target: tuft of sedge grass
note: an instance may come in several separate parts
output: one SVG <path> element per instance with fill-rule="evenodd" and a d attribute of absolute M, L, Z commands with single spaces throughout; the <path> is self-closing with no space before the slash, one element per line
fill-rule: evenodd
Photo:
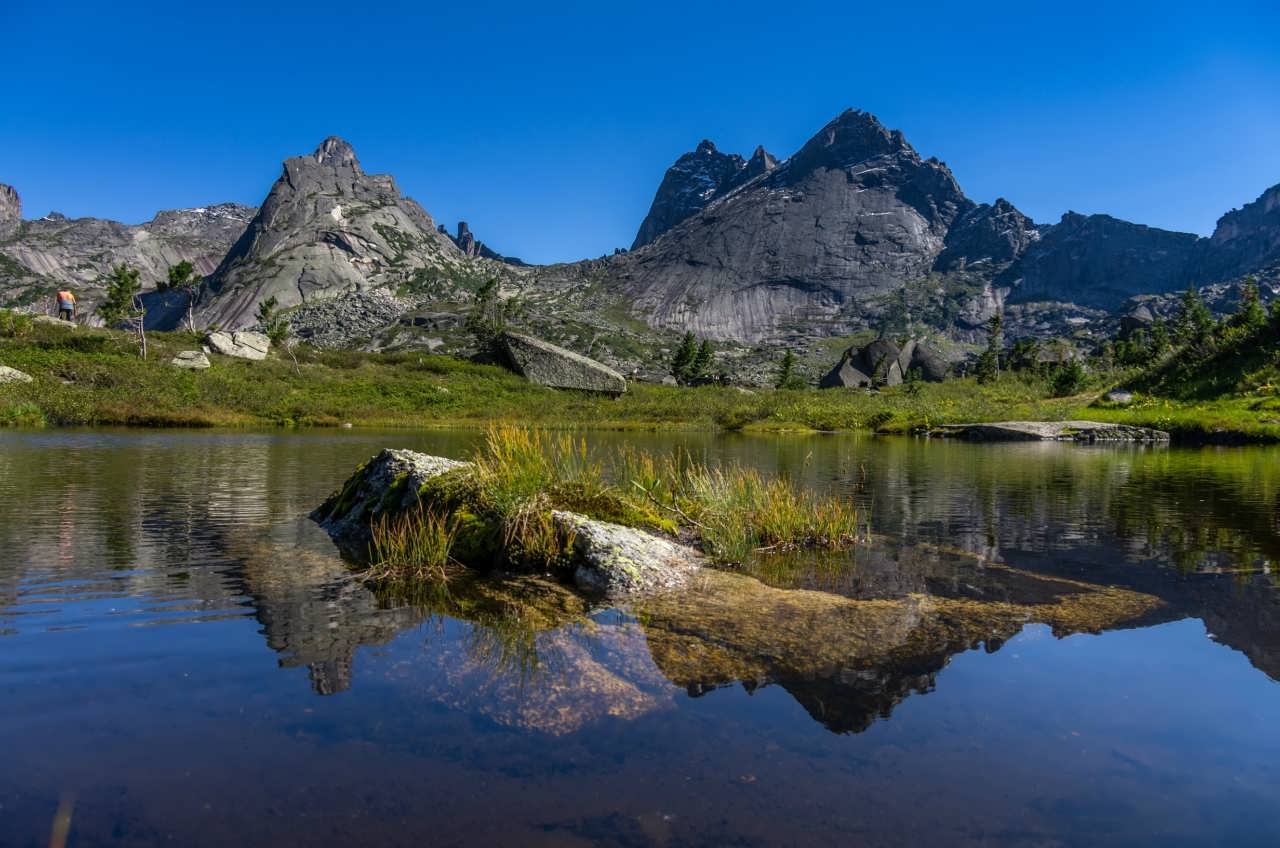
<path fill-rule="evenodd" d="M 442 580 L 449 576 L 455 564 L 450 554 L 458 531 L 453 515 L 439 512 L 420 504 L 415 508 L 392 514 L 385 514 L 374 519 L 371 525 L 370 566 L 364 577 L 374 583 L 383 582 Z"/>

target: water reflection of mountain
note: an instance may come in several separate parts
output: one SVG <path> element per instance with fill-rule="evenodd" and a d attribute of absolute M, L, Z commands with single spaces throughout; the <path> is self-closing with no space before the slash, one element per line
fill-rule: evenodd
<path fill-rule="evenodd" d="M 1265 451 L 1090 450 L 1058 445 L 998 448 L 908 440 L 839 439 L 710 441 L 704 448 L 844 491 L 864 505 L 878 542 L 842 558 L 771 560 L 753 571 L 763 583 L 737 575 L 711 574 L 705 591 L 647 602 L 627 615 L 592 615 L 580 599 L 555 587 L 487 582 L 411 603 L 374 596 L 351 578 L 322 533 L 301 518 L 373 445 L 256 434 L 49 434 L 29 435 L 0 453 L 0 630 L 55 626 L 59 602 L 115 596 L 136 601 L 135 620 L 186 621 L 251 615 L 283 665 L 307 667 L 314 690 L 325 695 L 349 688 L 360 647 L 385 644 L 411 629 L 421 633 L 422 649 L 403 673 L 424 697 L 507 724 L 558 734 L 609 716 L 636 718 L 671 705 L 673 684 L 696 695 L 730 685 L 783 687 L 821 723 L 835 731 L 860 730 L 914 692 L 928 691 L 952 655 L 980 646 L 992 651 L 1028 622 L 1045 622 L 1059 635 L 1194 617 L 1272 677 L 1280 680 L 1280 613 L 1269 565 L 1279 554 L 1280 453 Z"/>

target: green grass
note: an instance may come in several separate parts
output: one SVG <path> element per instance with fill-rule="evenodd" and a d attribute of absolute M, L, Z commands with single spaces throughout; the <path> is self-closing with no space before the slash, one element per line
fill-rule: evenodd
<path fill-rule="evenodd" d="M 545 428 L 673 430 L 826 431 L 870 430 L 901 434 L 942 424 L 1008 419 L 1047 420 L 1089 418 L 1160 427 L 1186 438 L 1280 439 L 1280 412 L 1274 399 L 1274 347 L 1259 355 L 1261 364 L 1234 378 L 1235 393 L 1212 398 L 1155 395 L 1169 390 L 1154 382 L 1139 390 L 1139 402 L 1127 410 L 1092 406 L 1104 384 L 1075 397 L 1053 398 L 1045 381 L 1008 376 L 989 386 L 965 379 L 869 392 L 854 390 L 749 390 L 725 386 L 672 387 L 634 382 L 620 399 L 536 387 L 500 368 L 417 352 L 371 353 L 297 348 L 297 368 L 289 357 L 276 353 L 260 363 L 212 356 L 213 368 L 200 372 L 184 371 L 167 364 L 177 351 L 197 348 L 200 340 L 187 333 L 150 334 L 150 359 L 140 360 L 135 343 L 123 333 L 13 322 L 0 310 L 0 363 L 33 375 L 34 383 L 0 385 L 0 424 L 20 426 L 124 425 L 147 426 L 260 426 L 481 427 L 499 420 Z"/>
<path fill-rule="evenodd" d="M 572 564 L 572 539 L 551 519 L 554 510 L 568 510 L 603 520 L 674 536 L 700 547 L 712 560 L 737 564 L 758 553 L 805 548 L 838 548 L 858 540 L 857 511 L 849 502 L 812 493 L 784 477 L 768 477 L 740 465 L 708 466 L 679 453 L 655 456 L 628 448 L 603 457 L 592 452 L 582 439 L 563 433 L 501 425 L 489 428 L 470 465 L 431 479 L 419 493 L 418 504 L 407 511 L 385 513 L 372 525 L 371 566 L 366 576 L 374 582 L 410 582 L 448 577 L 453 564 L 561 574 Z"/>

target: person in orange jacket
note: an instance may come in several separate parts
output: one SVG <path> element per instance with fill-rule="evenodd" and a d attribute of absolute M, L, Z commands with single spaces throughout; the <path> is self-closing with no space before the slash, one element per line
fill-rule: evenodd
<path fill-rule="evenodd" d="M 58 317 L 72 323 L 75 319 L 76 299 L 73 293 L 68 289 L 64 289 L 57 292 L 58 312 Z"/>

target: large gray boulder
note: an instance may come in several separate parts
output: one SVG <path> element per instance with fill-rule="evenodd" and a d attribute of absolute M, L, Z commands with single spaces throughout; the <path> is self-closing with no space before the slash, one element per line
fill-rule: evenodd
<path fill-rule="evenodd" d="M 371 536 L 371 521 L 385 513 L 402 511 L 417 504 L 420 490 L 428 480 L 450 471 L 471 465 L 466 462 L 406 450 L 384 449 L 356 471 L 342 487 L 311 513 L 311 518 L 327 531 L 340 547 L 358 558 L 366 557 Z"/>
<path fill-rule="evenodd" d="M 621 374 L 590 358 L 550 343 L 520 333 L 505 332 L 502 339 L 509 362 L 517 372 L 533 383 L 554 388 L 583 390 L 619 395 L 626 391 L 626 380 Z"/>
<path fill-rule="evenodd" d="M 24 372 L 7 366 L 0 365 L 0 384 L 15 383 L 28 383 L 32 382 L 33 378 Z"/>
<path fill-rule="evenodd" d="M 584 591 L 616 598 L 683 586 L 704 562 L 702 556 L 692 549 L 644 531 L 615 524 L 591 519 L 579 514 L 565 511 L 552 511 L 552 519 L 557 529 L 571 540 L 575 559 L 573 574 L 574 584 Z"/>
<path fill-rule="evenodd" d="M 221 355 L 251 360 L 261 360 L 265 359 L 271 347 L 269 338 L 264 334 L 252 331 L 240 331 L 232 333 L 217 331 L 207 334 L 205 341 L 212 351 Z"/>

